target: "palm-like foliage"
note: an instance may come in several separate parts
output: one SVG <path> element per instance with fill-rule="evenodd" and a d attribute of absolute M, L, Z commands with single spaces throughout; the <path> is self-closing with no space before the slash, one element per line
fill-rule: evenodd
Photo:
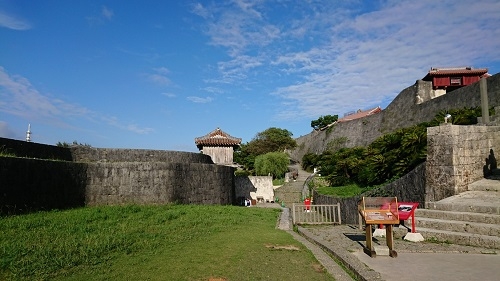
<path fill-rule="evenodd" d="M 380 137 L 374 141 L 366 148 L 343 148 L 334 152 L 328 150 L 319 156 L 317 164 L 321 167 L 321 173 L 325 175 L 331 185 L 336 186 L 345 185 L 353 182 L 363 186 L 377 185 L 402 176 L 410 171 L 425 160 L 427 152 L 427 127 L 436 126 L 444 122 L 444 116 L 448 114 L 452 115 L 451 123 L 458 125 L 468 125 L 477 123 L 477 116 L 481 115 L 481 108 L 466 108 L 462 109 L 444 110 L 437 114 L 431 122 L 423 123 L 407 128 L 401 129 L 389 134 Z"/>

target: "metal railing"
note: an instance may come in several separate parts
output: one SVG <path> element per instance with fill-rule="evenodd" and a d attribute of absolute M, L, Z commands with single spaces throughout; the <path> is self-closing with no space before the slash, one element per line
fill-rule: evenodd
<path fill-rule="evenodd" d="M 310 205 L 298 204 L 294 203 L 292 206 L 292 214 L 293 224 L 341 224 L 340 208 L 340 204 L 328 205 Z"/>

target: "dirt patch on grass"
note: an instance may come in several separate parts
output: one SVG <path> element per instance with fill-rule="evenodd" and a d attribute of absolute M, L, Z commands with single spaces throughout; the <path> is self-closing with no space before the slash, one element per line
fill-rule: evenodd
<path fill-rule="evenodd" d="M 323 273 L 325 271 L 324 267 L 320 264 L 316 263 L 317 264 L 312 264 L 312 267 L 315 272 L 319 273 Z"/>
<path fill-rule="evenodd" d="M 276 245 L 266 244 L 265 247 L 270 249 L 279 250 L 285 250 L 298 251 L 301 249 L 296 246 L 292 245 Z"/>

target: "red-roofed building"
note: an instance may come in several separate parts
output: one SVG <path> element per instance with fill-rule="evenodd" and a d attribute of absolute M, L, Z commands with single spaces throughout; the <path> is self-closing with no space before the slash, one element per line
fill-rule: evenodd
<path fill-rule="evenodd" d="M 361 118 L 371 115 L 376 114 L 381 112 L 383 110 L 379 107 L 376 107 L 371 109 L 363 111 L 359 110 L 356 112 L 349 114 L 345 115 L 344 117 L 337 120 L 337 122 L 344 122 Z"/>
<path fill-rule="evenodd" d="M 233 137 L 219 128 L 218 128 L 213 131 L 202 137 L 195 138 L 195 143 L 199 150 L 204 154 L 211 156 L 213 162 L 217 164 L 228 165 L 233 165 L 233 153 L 234 149 L 240 146 L 242 139 Z"/>
<path fill-rule="evenodd" d="M 469 85 L 478 81 L 483 77 L 487 77 L 489 76 L 487 68 L 475 69 L 471 67 L 459 67 L 457 68 L 432 68 L 428 73 L 422 80 L 427 81 L 431 81 L 432 83 L 433 90 L 443 89 L 447 91 L 447 92 Z"/>

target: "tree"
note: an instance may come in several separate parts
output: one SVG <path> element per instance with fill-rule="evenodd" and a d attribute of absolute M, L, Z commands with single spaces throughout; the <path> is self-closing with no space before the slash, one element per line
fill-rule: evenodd
<path fill-rule="evenodd" d="M 64 147 L 67 148 L 73 146 L 80 146 L 93 147 L 89 144 L 85 143 L 86 144 L 78 143 L 75 139 L 72 144 L 65 142 L 58 142 L 57 141 L 56 146 L 60 147 Z"/>
<path fill-rule="evenodd" d="M 314 153 L 306 153 L 302 158 L 301 166 L 305 171 L 312 172 L 317 165 L 318 162 L 321 156 Z"/>
<path fill-rule="evenodd" d="M 296 141 L 292 138 L 292 134 L 289 130 L 272 127 L 262 132 L 258 133 L 250 143 L 248 143 L 248 148 L 251 153 L 257 155 L 266 154 L 264 153 L 279 151 L 283 151 L 286 149 L 294 149 L 297 145 Z"/>
<path fill-rule="evenodd" d="M 271 152 L 283 152 L 287 149 L 294 149 L 297 145 L 296 141 L 292 138 L 292 134 L 289 130 L 272 127 L 262 132 L 260 132 L 249 142 L 245 144 L 242 144 L 239 150 L 234 152 L 233 159 L 248 170 L 253 170 L 256 157 Z"/>
<path fill-rule="evenodd" d="M 311 123 L 311 127 L 316 130 L 318 130 L 324 127 L 333 123 L 338 120 L 338 115 L 328 115 L 324 116 L 320 116 L 317 120 L 312 120 Z"/>
<path fill-rule="evenodd" d="M 255 159 L 255 169 L 256 175 L 272 175 L 274 179 L 279 178 L 283 178 L 286 172 L 288 172 L 289 158 L 287 154 L 283 152 L 270 152 L 265 154 L 257 156 Z"/>

